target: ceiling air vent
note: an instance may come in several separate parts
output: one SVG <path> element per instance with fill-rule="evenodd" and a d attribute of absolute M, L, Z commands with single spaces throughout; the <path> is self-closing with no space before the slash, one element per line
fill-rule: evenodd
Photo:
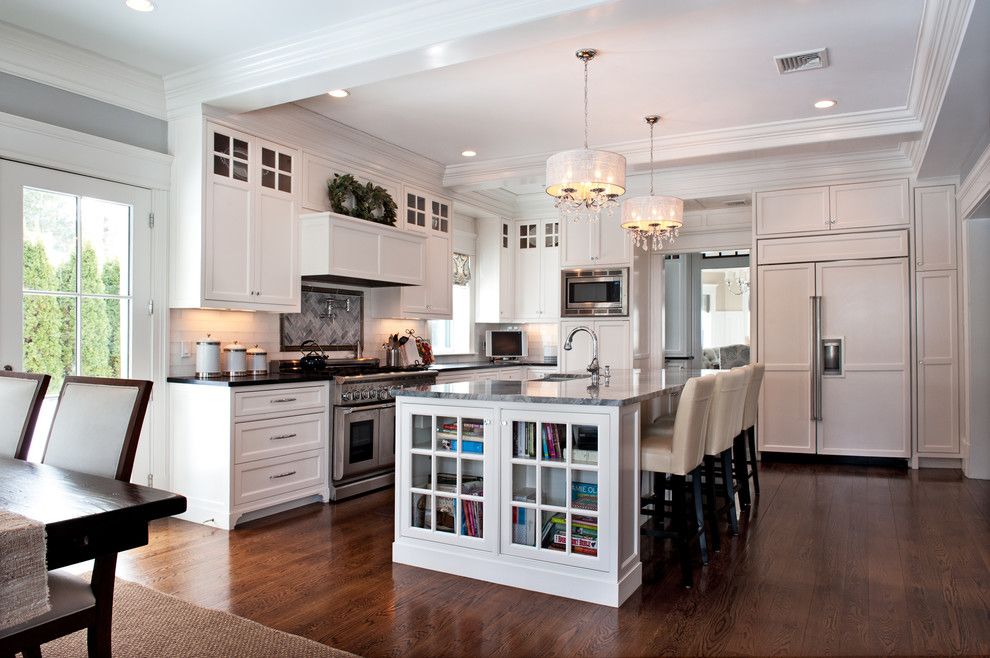
<path fill-rule="evenodd" d="M 826 68 L 828 65 L 828 59 L 827 48 L 823 48 L 812 51 L 775 56 L 775 60 L 779 73 L 782 74 Z"/>
<path fill-rule="evenodd" d="M 749 200 L 730 200 L 725 203 L 725 206 L 730 208 L 737 207 L 743 207 L 751 205 Z"/>

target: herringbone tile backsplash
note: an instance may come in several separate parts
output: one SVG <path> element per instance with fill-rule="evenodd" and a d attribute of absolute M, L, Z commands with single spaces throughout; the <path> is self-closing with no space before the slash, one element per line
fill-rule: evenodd
<path fill-rule="evenodd" d="M 324 347 L 335 345 L 353 345 L 361 342 L 363 333 L 363 293 L 357 291 L 334 289 L 320 289 L 304 286 L 302 292 L 300 313 L 280 315 L 281 351 L 295 350 L 304 340 L 313 340 Z"/>

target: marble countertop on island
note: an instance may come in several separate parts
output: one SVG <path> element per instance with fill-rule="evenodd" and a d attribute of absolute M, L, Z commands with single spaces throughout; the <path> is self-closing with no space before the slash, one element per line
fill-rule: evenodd
<path fill-rule="evenodd" d="M 397 397 L 406 397 L 574 405 L 622 406 L 680 391 L 688 378 L 717 373 L 713 370 L 691 370 L 672 368 L 635 373 L 630 370 L 613 370 L 607 385 L 603 376 L 598 387 L 591 387 L 589 377 L 558 382 L 541 380 L 519 381 L 487 380 L 393 389 L 392 394 Z"/>

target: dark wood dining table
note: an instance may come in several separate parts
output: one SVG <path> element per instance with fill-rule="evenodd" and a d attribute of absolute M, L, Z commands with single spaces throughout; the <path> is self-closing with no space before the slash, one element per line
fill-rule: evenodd
<path fill-rule="evenodd" d="M 44 523 L 46 532 L 47 566 L 49 570 L 95 559 L 92 582 L 98 616 L 104 621 L 98 644 L 109 650 L 109 627 L 117 553 L 148 544 L 149 539 L 148 522 L 184 512 L 186 508 L 186 497 L 165 491 L 61 468 L 14 459 L 0 458 L 0 509 L 4 509 Z"/>

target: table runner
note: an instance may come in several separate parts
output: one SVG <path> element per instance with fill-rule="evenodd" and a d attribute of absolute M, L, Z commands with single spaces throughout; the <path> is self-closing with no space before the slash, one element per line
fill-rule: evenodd
<path fill-rule="evenodd" d="M 43 523 L 0 508 L 0 628 L 15 626 L 50 610 L 48 595 L 45 528 Z"/>

